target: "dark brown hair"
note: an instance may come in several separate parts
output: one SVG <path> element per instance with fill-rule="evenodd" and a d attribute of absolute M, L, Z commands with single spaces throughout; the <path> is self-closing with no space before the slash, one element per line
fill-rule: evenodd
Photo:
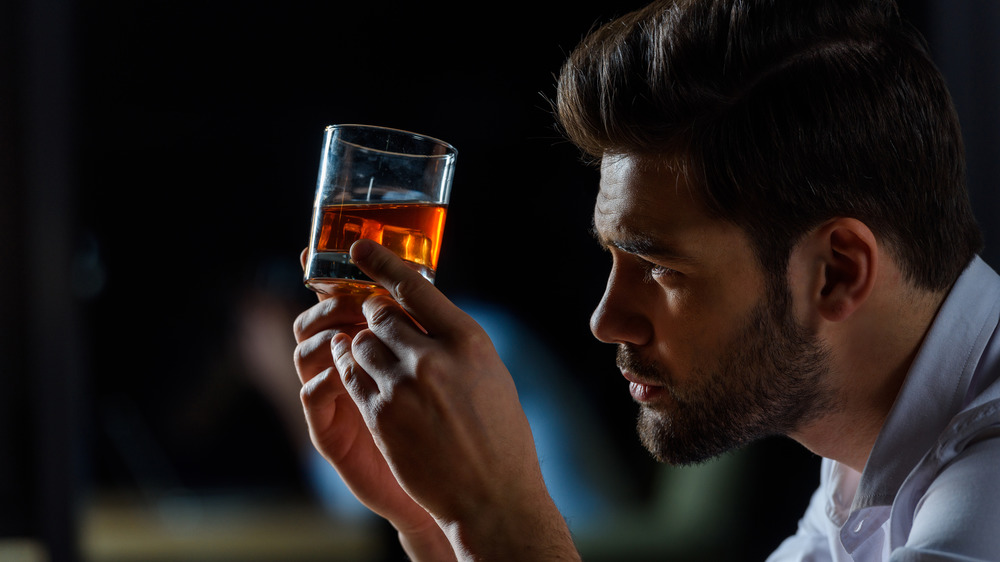
<path fill-rule="evenodd" d="M 964 153 L 958 119 L 942 77 L 932 62 L 920 34 L 902 20 L 892 0 L 663 0 L 600 27 L 583 40 L 567 60 L 559 75 L 556 105 L 557 120 L 566 137 L 596 160 L 607 154 L 663 155 L 665 159 L 682 160 L 711 212 L 742 227 L 751 238 L 763 268 L 783 276 L 791 248 L 801 236 L 824 221 L 839 216 L 858 218 L 874 231 L 912 283 L 927 290 L 942 290 L 950 286 L 981 246 L 981 235 L 972 214 L 965 185 Z"/>

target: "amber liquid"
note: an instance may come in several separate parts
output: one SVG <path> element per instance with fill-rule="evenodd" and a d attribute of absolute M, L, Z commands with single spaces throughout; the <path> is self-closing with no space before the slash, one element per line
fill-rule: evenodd
<path fill-rule="evenodd" d="M 445 205 L 426 203 L 367 203 L 328 206 L 321 208 L 315 226 L 313 249 L 307 268 L 306 285 L 324 295 L 339 292 L 369 292 L 378 286 L 350 260 L 349 251 L 352 244 L 362 238 L 372 239 L 393 251 L 430 281 L 434 281 L 447 209 Z"/>

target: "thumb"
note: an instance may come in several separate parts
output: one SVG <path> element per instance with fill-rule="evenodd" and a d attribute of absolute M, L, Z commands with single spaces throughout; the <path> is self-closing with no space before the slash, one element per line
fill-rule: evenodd
<path fill-rule="evenodd" d="M 455 327 L 455 322 L 466 316 L 425 278 L 394 253 L 375 242 L 367 239 L 360 239 L 351 246 L 351 258 L 359 268 L 373 280 L 389 292 L 393 299 L 429 333 L 442 333 Z"/>

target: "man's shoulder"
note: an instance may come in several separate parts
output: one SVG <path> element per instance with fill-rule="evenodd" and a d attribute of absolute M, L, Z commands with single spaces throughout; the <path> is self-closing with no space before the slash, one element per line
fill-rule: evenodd
<path fill-rule="evenodd" d="M 1000 397 L 995 397 L 995 385 L 990 391 L 991 398 L 964 411 L 953 420 L 936 445 L 910 475 L 894 502 L 892 519 L 894 547 L 904 544 L 975 557 L 1000 552 L 1000 534 L 994 531 L 1000 527 L 1000 479 L 996 478 L 997 468 L 1000 464 Z"/>

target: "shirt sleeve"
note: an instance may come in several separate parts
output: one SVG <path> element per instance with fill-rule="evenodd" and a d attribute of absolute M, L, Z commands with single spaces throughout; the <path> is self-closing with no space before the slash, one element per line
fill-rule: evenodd
<path fill-rule="evenodd" d="M 997 560 L 1000 552 L 1000 478 L 997 473 L 1000 462 L 1000 427 L 994 426 L 980 433 L 950 462 L 938 473 L 916 505 L 911 530 L 904 546 L 895 550 L 890 558 L 891 562 L 963 562 L 981 560 Z"/>

